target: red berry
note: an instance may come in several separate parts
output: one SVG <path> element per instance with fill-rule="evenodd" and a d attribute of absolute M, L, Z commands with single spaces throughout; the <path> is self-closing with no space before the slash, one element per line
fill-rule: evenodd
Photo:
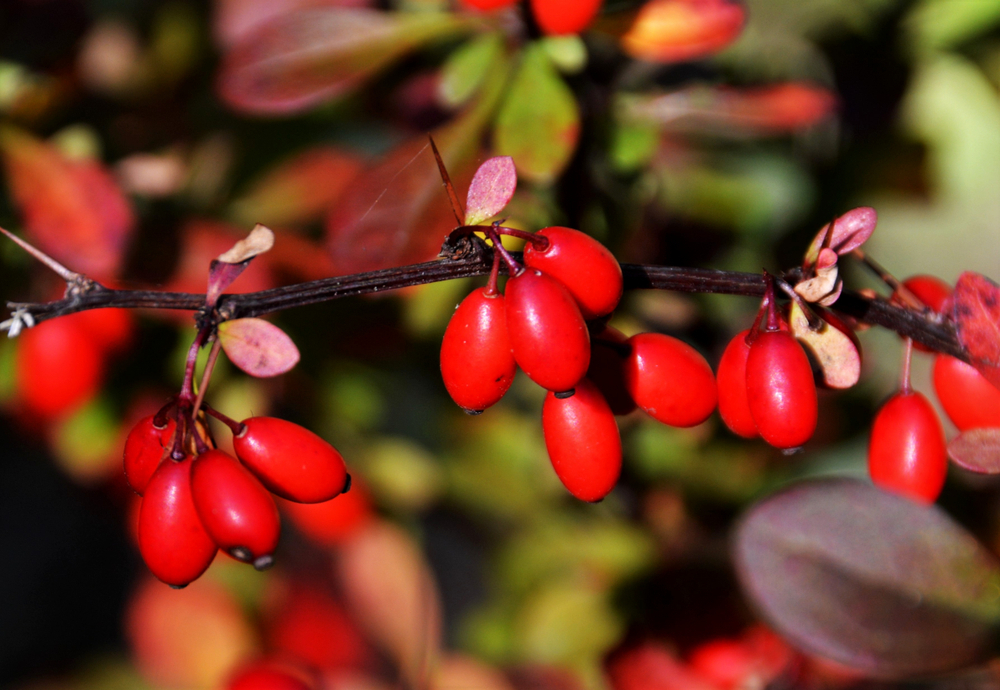
<path fill-rule="evenodd" d="M 602 500 L 616 484 L 621 470 L 622 450 L 619 430 L 612 411 L 594 384 L 583 378 L 577 383 L 575 395 L 567 398 L 560 398 L 550 391 L 546 396 L 542 412 L 542 426 L 547 450 L 554 469 L 565 487 L 577 498 L 591 502 Z"/>
<path fill-rule="evenodd" d="M 280 507 L 298 530 L 317 543 L 332 546 L 341 544 L 349 539 L 361 529 L 373 517 L 373 510 L 367 493 L 360 482 L 354 481 L 350 491 L 322 503 L 308 504 L 279 500 Z"/>
<path fill-rule="evenodd" d="M 519 0 L 459 0 L 462 4 L 468 7 L 482 11 L 487 11 L 501 8 L 511 6 L 517 3 Z"/>
<path fill-rule="evenodd" d="M 122 350 L 128 345 L 132 338 L 134 327 L 133 318 L 129 309 L 115 308 L 102 308 L 79 312 L 68 317 L 75 320 L 86 333 L 92 337 L 100 349 L 106 354 L 111 354 Z"/>
<path fill-rule="evenodd" d="M 625 363 L 625 384 L 633 400 L 648 414 L 662 423 L 678 427 L 690 427 L 704 422 L 714 410 L 717 402 L 717 387 L 712 369 L 703 356 L 690 346 L 675 338 L 663 334 L 643 333 L 631 337 L 628 342 L 631 347 L 631 352 Z"/>
<path fill-rule="evenodd" d="M 588 320 L 607 315 L 615 309 L 622 295 L 623 279 L 620 265 L 611 252 L 598 241 L 579 231 L 564 227 L 549 227 L 538 231 L 535 235 L 547 238 L 549 242 L 545 250 L 538 250 L 531 241 L 526 244 L 524 252 L 524 262 L 526 266 L 539 269 L 565 286 L 576 301 L 584 318 Z"/>
<path fill-rule="evenodd" d="M 728 428 L 736 434 L 745 438 L 756 438 L 759 434 L 748 404 L 746 366 L 750 348 L 746 341 L 749 330 L 743 330 L 731 340 L 723 354 L 717 370 L 718 404 L 720 415 Z"/>
<path fill-rule="evenodd" d="M 452 316 L 443 338 L 440 359 L 442 378 L 451 397 L 459 406 L 470 412 L 479 412 L 499 401 L 509 388 L 515 375 L 516 367 L 507 331 L 504 296 L 498 293 L 490 295 L 485 288 L 478 288 L 465 298 Z"/>
<path fill-rule="evenodd" d="M 151 415 L 138 421 L 130 431 L 125 442 L 123 457 L 124 470 L 127 481 L 135 492 L 142 495 L 152 476 L 167 453 L 176 425 L 175 421 L 167 419 L 163 427 L 157 427 L 154 422 L 155 416 Z"/>
<path fill-rule="evenodd" d="M 543 33 L 550 35 L 568 34 L 579 33 L 588 27 L 596 16 L 602 4 L 602 0 L 531 0 L 530 5 L 537 24 Z"/>
<path fill-rule="evenodd" d="M 180 462 L 169 460 L 161 463 L 146 487 L 140 510 L 138 530 L 140 552 L 151 572 L 160 580 L 175 587 L 183 587 L 199 577 L 210 565 L 217 551 L 216 545 L 203 526 L 196 510 L 191 489 L 191 476 L 192 458 L 187 458 Z"/>
<path fill-rule="evenodd" d="M 234 436 L 233 443 L 237 456 L 268 490 L 283 498 L 302 503 L 317 503 L 327 501 L 343 492 L 348 478 L 343 458 L 335 448 L 319 436 L 301 426 L 278 418 L 255 417 L 243 420 L 244 430 Z"/>
<path fill-rule="evenodd" d="M 196 457 L 191 473 L 191 486 L 196 509 L 206 530 L 217 545 L 238 560 L 251 563 L 260 571 L 273 565 L 273 555 L 280 533 L 280 519 L 273 499 L 261 483 L 234 458 L 219 450 L 212 450 Z"/>
<path fill-rule="evenodd" d="M 904 495 L 921 502 L 931 503 L 938 497 L 944 484 L 947 467 L 946 443 L 942 427 L 932 406 L 924 396 L 916 392 L 900 392 L 893 396 L 880 410 L 874 421 L 868 452 L 869 471 L 873 482 L 883 489 Z"/>
<path fill-rule="evenodd" d="M 810 364 L 805 352 L 793 336 L 787 332 L 779 331 L 761 331 L 751 344 L 746 366 L 746 379 L 748 402 L 753 419 L 762 438 L 776 448 L 789 449 L 803 445 L 812 435 L 815 430 L 818 418 L 817 392 Z"/>
<path fill-rule="evenodd" d="M 624 372 L 626 356 L 630 349 L 627 336 L 607 325 L 601 332 L 591 336 L 591 360 L 586 377 L 599 389 L 615 415 L 626 415 L 635 410 L 637 406 L 625 387 Z"/>
<path fill-rule="evenodd" d="M 974 428 L 1000 428 L 1000 389 L 994 386 L 972 366 L 953 357 L 941 354 L 936 357 L 933 370 L 933 383 L 939 401 L 954 425 L 962 431 Z"/>
<path fill-rule="evenodd" d="M 945 301 L 950 295 L 953 290 L 949 284 L 937 277 L 928 275 L 916 275 L 903 280 L 903 286 L 919 299 L 922 303 L 935 312 L 941 312 Z"/>
<path fill-rule="evenodd" d="M 94 397 L 100 386 L 103 374 L 103 365 L 100 347 L 75 320 L 61 317 L 47 321 L 25 331 L 20 336 L 16 359 L 16 374 L 18 395 L 22 404 L 32 412 L 47 419 L 62 417 L 72 412 Z"/>
<path fill-rule="evenodd" d="M 226 684 L 225 690 L 310 690 L 314 689 L 314 684 L 306 681 L 307 675 L 303 670 L 284 664 L 274 662 L 256 661 L 239 668 Z"/>
<path fill-rule="evenodd" d="M 590 358 L 590 340 L 586 324 L 574 299 L 562 284 L 537 269 L 528 268 L 506 282 L 506 310 L 508 331 L 515 361 L 534 382 L 546 389 L 557 392 L 569 392 L 586 373 Z"/>

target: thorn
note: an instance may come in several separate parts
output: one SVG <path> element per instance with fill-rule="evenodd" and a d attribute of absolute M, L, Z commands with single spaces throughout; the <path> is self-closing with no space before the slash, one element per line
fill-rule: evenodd
<path fill-rule="evenodd" d="M 2 233 L 17 244 L 23 249 L 54 271 L 68 283 L 72 284 L 78 282 L 81 277 L 79 274 L 70 270 L 54 259 L 24 240 L 11 233 L 0 226 L 0 233 Z"/>
<path fill-rule="evenodd" d="M 452 209 L 458 226 L 464 225 L 465 212 L 457 195 L 442 158 L 432 136 L 428 136 L 439 171 L 441 177 L 447 192 Z"/>

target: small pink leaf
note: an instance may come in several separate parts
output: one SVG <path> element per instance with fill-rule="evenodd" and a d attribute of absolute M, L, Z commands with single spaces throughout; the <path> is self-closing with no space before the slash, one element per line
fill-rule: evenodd
<path fill-rule="evenodd" d="M 989 474 L 1000 474 L 1000 428 L 976 428 L 964 432 L 953 439 L 948 445 L 948 454 L 955 463 L 967 470 L 978 473 Z"/>
<path fill-rule="evenodd" d="M 969 353 L 973 364 L 980 373 L 995 386 L 1000 387 L 1000 286 L 984 276 L 973 272 L 963 272 L 960 277 L 950 298 L 952 315 L 956 325 L 958 340 Z"/>
<path fill-rule="evenodd" d="M 517 175 L 513 160 L 510 156 L 501 156 L 488 159 L 477 170 L 470 185 L 467 197 L 465 225 L 477 225 L 499 213 L 507 204 L 513 196 L 517 182 Z"/>
<path fill-rule="evenodd" d="M 816 262 L 823 247 L 828 247 L 840 255 L 846 254 L 861 246 L 872 234 L 877 222 L 877 213 L 872 207 L 858 207 L 847 212 L 836 219 L 833 224 L 832 236 L 827 240 L 827 234 L 831 229 L 830 224 L 823 226 L 812 242 L 805 256 L 805 264 L 810 265 Z"/>
<path fill-rule="evenodd" d="M 299 352 L 291 338 L 275 325 L 258 318 L 244 318 L 225 322 L 220 325 L 218 331 L 222 346 L 230 360 L 243 371 L 255 377 L 270 377 L 288 372 L 299 360 Z"/>

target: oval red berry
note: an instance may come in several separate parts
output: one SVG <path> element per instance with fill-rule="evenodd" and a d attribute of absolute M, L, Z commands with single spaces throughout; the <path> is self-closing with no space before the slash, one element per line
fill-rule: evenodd
<path fill-rule="evenodd" d="M 799 447 L 812 437 L 818 421 L 818 404 L 816 387 L 808 358 L 794 337 L 785 331 L 762 331 L 751 344 L 746 366 L 748 404 L 754 421 L 762 438 L 776 448 L 789 449 Z"/>
<path fill-rule="evenodd" d="M 933 371 L 933 381 L 936 394 L 942 406 L 954 425 L 961 431 L 976 428 L 1000 428 L 1000 389 L 994 386 L 972 366 L 948 355 L 938 355 L 935 360 Z"/>
<path fill-rule="evenodd" d="M 750 348 L 746 341 L 749 330 L 743 330 L 731 340 L 723 354 L 717 370 L 718 404 L 720 415 L 728 428 L 734 433 L 744 438 L 756 438 L 759 434 L 748 403 L 746 368 Z"/>
<path fill-rule="evenodd" d="M 870 475 L 874 483 L 885 490 L 904 495 L 924 503 L 933 503 L 942 490 L 947 470 L 947 453 L 944 433 L 934 409 L 924 396 L 917 392 L 901 393 L 893 396 L 880 410 L 874 421 L 869 446 L 868 458 Z"/>
<path fill-rule="evenodd" d="M 670 426 L 689 427 L 702 423 L 712 414 L 717 402 L 717 386 L 711 367 L 702 355 L 689 345 L 675 338 L 663 334 L 643 333 L 631 337 L 628 342 L 632 349 L 625 363 L 625 383 L 629 393 L 638 406 L 655 419 Z"/>
<path fill-rule="evenodd" d="M 167 453 L 176 425 L 173 420 L 167 420 L 164 427 L 157 427 L 154 422 L 155 416 L 151 415 L 142 419 L 134 425 L 126 439 L 123 455 L 123 464 L 127 482 L 136 493 L 142 495 L 152 476 Z"/>
<path fill-rule="evenodd" d="M 579 33 L 588 27 L 596 16 L 602 4 L 602 0 L 531 0 L 530 4 L 532 12 L 537 23 L 542 32 L 549 35 L 555 35 Z"/>

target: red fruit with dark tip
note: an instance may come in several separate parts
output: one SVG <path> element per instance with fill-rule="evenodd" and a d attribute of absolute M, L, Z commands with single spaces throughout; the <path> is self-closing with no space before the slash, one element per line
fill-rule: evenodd
<path fill-rule="evenodd" d="M 302 503 L 317 503 L 329 500 L 343 492 L 347 482 L 347 472 L 342 456 L 333 446 L 317 435 L 301 426 L 278 418 L 254 417 L 243 421 L 244 430 L 234 436 L 233 443 L 238 458 L 271 492 L 283 498 Z"/>
<path fill-rule="evenodd" d="M 194 461 L 191 472 L 191 486 L 195 507 L 205 529 L 217 545 L 236 559 L 253 564 L 255 568 L 262 570 L 271 567 L 280 532 L 280 519 L 273 499 L 261 483 L 234 458 L 219 450 L 212 450 L 198 456 Z"/>
<path fill-rule="evenodd" d="M 500 293 L 489 294 L 486 288 L 479 288 L 468 295 L 454 312 L 443 337 L 440 358 L 440 366 L 445 386 L 455 403 L 467 411 L 479 412 L 499 401 L 509 388 L 515 375 L 516 367 L 508 335 L 504 297 Z"/>
<path fill-rule="evenodd" d="M 168 452 L 176 425 L 173 420 L 166 420 L 163 427 L 156 427 L 154 414 L 137 421 L 126 438 L 123 455 L 124 470 L 127 482 L 136 493 L 142 495 L 152 476 Z"/>
<path fill-rule="evenodd" d="M 103 379 L 103 365 L 101 349 L 96 341 L 74 319 L 56 318 L 28 329 L 19 336 L 15 367 L 17 398 L 29 411 L 46 419 L 61 418 L 73 412 L 95 396 Z"/>
<path fill-rule="evenodd" d="M 543 33 L 550 35 L 557 35 L 579 33 L 588 27 L 596 16 L 602 4 L 602 0 L 530 0 L 531 9 L 536 22 Z"/>
<path fill-rule="evenodd" d="M 620 265 L 608 249 L 595 239 L 577 230 L 559 226 L 545 228 L 535 233 L 535 237 L 545 237 L 549 244 L 543 249 L 537 249 L 534 243 L 529 241 L 524 249 L 524 262 L 526 266 L 538 269 L 563 284 L 577 302 L 584 319 L 589 320 L 609 314 L 615 309 L 621 297 L 623 289 L 623 279 Z"/>
<path fill-rule="evenodd" d="M 590 359 L 590 340 L 588 331 L 580 310 L 572 296 L 560 282 L 536 269 L 527 268 L 507 281 L 505 297 L 508 333 L 515 361 L 534 382 L 550 391 L 563 392 L 571 390 L 586 373 Z"/>
<path fill-rule="evenodd" d="M 624 368 L 627 354 L 630 350 L 627 337 L 619 331 L 607 325 L 603 330 L 591 336 L 591 359 L 586 378 L 596 385 L 615 415 L 627 415 L 636 409 L 637 405 L 628 393 L 624 378 Z"/>
<path fill-rule="evenodd" d="M 631 337 L 628 342 L 632 349 L 625 363 L 625 382 L 628 392 L 639 407 L 658 421 L 675 427 L 690 427 L 704 422 L 714 410 L 718 399 L 715 377 L 710 366 L 703 356 L 690 346 L 675 338 L 663 334 L 643 333 Z"/>
<path fill-rule="evenodd" d="M 1000 389 L 994 386 L 972 366 L 953 357 L 941 354 L 936 357 L 933 369 L 933 381 L 936 394 L 942 406 L 954 425 L 962 431 L 975 428 L 1000 428 Z"/>
<path fill-rule="evenodd" d="M 869 445 L 868 458 L 870 475 L 874 483 L 881 488 L 926 503 L 933 503 L 940 493 L 944 483 L 947 469 L 947 454 L 945 437 L 939 420 L 932 406 L 924 396 L 916 392 L 899 392 L 882 407 L 874 421 Z"/>
<path fill-rule="evenodd" d="M 744 438 L 756 438 L 759 434 L 748 403 L 746 367 L 750 348 L 746 341 L 749 330 L 744 330 L 735 336 L 730 342 L 724 352 L 717 369 L 718 405 L 720 415 L 728 428 L 734 433 Z"/>
<path fill-rule="evenodd" d="M 569 492 L 579 499 L 590 502 L 602 500 L 615 485 L 620 474 L 622 459 L 622 448 L 619 430 L 612 411 L 596 387 L 586 378 L 577 383 L 575 395 L 561 399 L 550 391 L 546 396 L 542 412 L 542 426 L 547 450 L 555 472 Z"/>
<path fill-rule="evenodd" d="M 203 525 L 196 510 L 191 489 L 191 476 L 192 458 L 187 458 L 180 462 L 169 460 L 161 463 L 146 487 L 139 514 L 138 531 L 140 553 L 152 573 L 160 580 L 175 587 L 183 587 L 199 577 L 210 565 L 218 549 Z"/>
<path fill-rule="evenodd" d="M 810 363 L 803 349 L 792 335 L 785 331 L 761 331 L 751 344 L 746 365 L 746 379 L 748 402 L 752 417 L 762 438 L 776 448 L 787 449 L 799 447 L 812 437 L 818 421 L 817 393 Z"/>
<path fill-rule="evenodd" d="M 226 684 L 225 690 L 313 690 L 316 684 L 306 681 L 308 675 L 302 670 L 284 663 L 257 661 L 241 666 L 231 677 Z"/>

